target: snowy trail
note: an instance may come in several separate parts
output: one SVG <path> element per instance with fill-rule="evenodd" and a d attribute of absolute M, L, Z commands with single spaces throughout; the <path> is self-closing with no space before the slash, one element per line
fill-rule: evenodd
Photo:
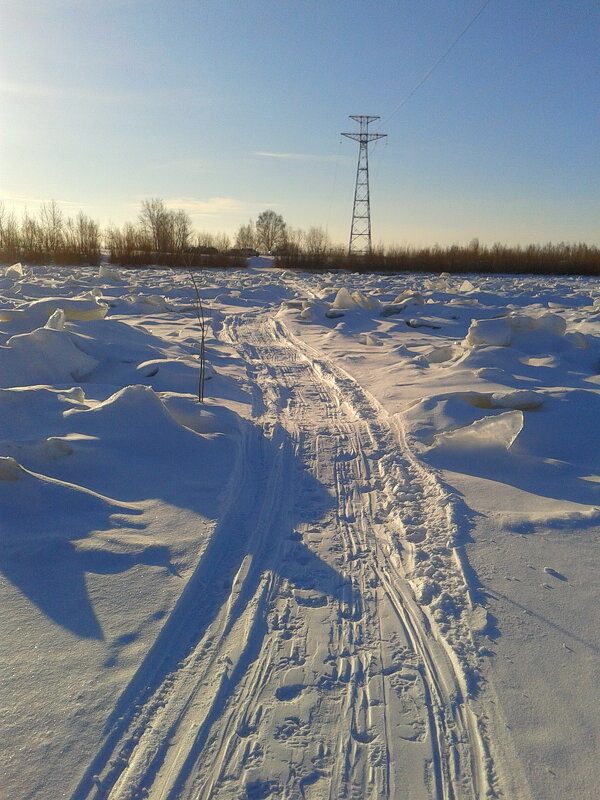
<path fill-rule="evenodd" d="M 458 617 L 444 639 L 418 605 L 405 573 L 415 569 L 418 550 L 434 557 L 439 580 L 453 582 L 468 602 L 468 591 L 451 541 L 452 531 L 443 489 L 406 451 L 401 435 L 375 401 L 347 375 L 289 335 L 283 326 L 266 315 L 255 313 L 224 318 L 220 335 L 243 355 L 254 389 L 255 425 L 245 438 L 222 517 L 178 606 L 115 712 L 103 746 L 71 799 L 166 800 L 255 798 L 463 800 L 497 796 L 498 790 L 484 729 L 471 708 L 466 677 L 470 640 Z"/>

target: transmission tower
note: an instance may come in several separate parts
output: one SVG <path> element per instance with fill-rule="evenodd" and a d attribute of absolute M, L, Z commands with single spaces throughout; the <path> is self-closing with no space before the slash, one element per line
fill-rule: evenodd
<path fill-rule="evenodd" d="M 360 126 L 359 132 L 351 133 L 342 133 L 341 135 L 359 142 L 359 152 L 349 247 L 349 255 L 367 255 L 371 253 L 371 234 L 368 153 L 368 143 L 386 136 L 388 134 L 368 133 L 368 127 L 371 122 L 380 118 L 379 116 L 357 115 L 350 115 L 350 119 L 357 121 Z"/>

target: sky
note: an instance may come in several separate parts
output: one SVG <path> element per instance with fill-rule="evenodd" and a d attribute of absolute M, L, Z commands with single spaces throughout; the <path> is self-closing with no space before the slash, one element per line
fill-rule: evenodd
<path fill-rule="evenodd" d="M 470 242 L 520 244 L 567 241 L 600 245 L 600 35 L 600 2 L 581 0 L 223 0 L 0 0 L 0 198 L 8 210 L 35 212 L 42 201 L 56 200 L 68 216 L 83 210 L 104 226 L 136 220 L 142 200 L 159 196 L 169 207 L 186 209 L 196 229 L 234 235 L 239 226 L 271 207 L 294 228 L 324 227 L 335 242 L 348 242 L 359 145 L 339 134 L 358 129 L 349 114 L 380 115 L 370 130 L 388 135 L 369 148 L 372 235 L 374 243 L 420 246 Z"/>

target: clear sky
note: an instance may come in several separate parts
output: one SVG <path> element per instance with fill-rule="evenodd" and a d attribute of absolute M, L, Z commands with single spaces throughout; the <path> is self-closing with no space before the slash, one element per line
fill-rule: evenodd
<path fill-rule="evenodd" d="M 334 241 L 347 242 L 350 227 L 358 145 L 339 134 L 356 128 L 349 114 L 380 114 L 381 119 L 372 129 L 389 135 L 370 149 L 371 211 L 374 242 L 420 245 L 499 241 L 508 244 L 567 240 L 600 244 L 600 58 L 600 2 L 585 0 L 223 0 L 0 0 L 0 197 L 9 209 L 35 211 L 40 201 L 56 199 L 70 215 L 82 209 L 103 224 L 135 221 L 142 198 L 158 197 L 189 212 L 196 228 L 231 233 L 266 208 L 274 208 L 292 227 L 326 226 Z"/>

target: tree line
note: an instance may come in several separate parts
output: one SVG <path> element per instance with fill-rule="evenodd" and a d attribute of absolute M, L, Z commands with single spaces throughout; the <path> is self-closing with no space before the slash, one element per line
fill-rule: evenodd
<path fill-rule="evenodd" d="M 98 223 L 81 211 L 74 218 L 65 216 L 59 205 L 54 201 L 41 204 L 37 215 L 33 216 L 26 210 L 19 221 L 0 201 L 0 260 L 11 263 L 21 261 L 31 264 L 41 264 L 49 262 L 64 264 L 98 263 L 101 251 L 101 232 Z"/>
<path fill-rule="evenodd" d="M 99 264 L 102 249 L 107 250 L 110 262 L 126 266 L 137 266 L 151 264 L 174 266 L 189 266 L 209 256 L 229 256 L 225 259 L 211 259 L 232 266 L 232 258 L 246 257 L 250 250 L 269 252 L 286 246 L 289 230 L 281 215 L 269 209 L 239 228 L 233 242 L 227 234 L 193 230 L 191 218 L 185 210 L 168 208 L 161 198 L 153 198 L 142 202 L 137 220 L 120 226 L 110 225 L 104 230 L 81 210 L 75 218 L 67 216 L 56 201 L 43 202 L 35 215 L 26 210 L 19 219 L 0 202 L 0 261 L 7 262 L 21 261 L 31 264 L 55 263 L 60 264 Z"/>
<path fill-rule="evenodd" d="M 319 270 L 461 272 L 600 274 L 600 250 L 596 246 L 566 243 L 510 247 L 499 243 L 484 247 L 475 238 L 466 246 L 435 246 L 422 248 L 377 246 L 371 254 L 364 256 L 348 255 L 346 248 L 333 244 L 324 228 L 296 229 L 288 225 L 281 215 L 270 209 L 261 212 L 256 219 L 240 226 L 233 240 L 227 234 L 193 230 L 190 216 L 184 210 L 168 208 L 162 199 L 143 200 L 136 222 L 101 229 L 98 224 L 81 211 L 74 218 L 66 216 L 55 201 L 41 204 L 36 217 L 25 211 L 20 220 L 0 202 L 0 260 L 6 263 L 21 261 L 32 264 L 98 264 L 103 249 L 107 250 L 110 262 L 123 266 L 159 265 L 177 267 L 235 267 L 245 265 L 247 256 L 258 252 L 274 254 L 276 266 L 289 269 Z"/>
<path fill-rule="evenodd" d="M 294 269 L 310 271 L 328 271 L 343 270 L 357 272 L 400 272 L 404 271 L 434 273 L 557 274 L 600 275 L 600 248 L 581 243 L 565 243 L 522 246 L 509 246 L 498 243 L 484 247 L 475 240 L 467 246 L 454 245 L 447 247 L 436 246 L 417 248 L 393 246 L 389 248 L 377 247 L 368 255 L 349 255 L 345 252 L 329 252 L 315 256 L 304 253 L 284 253 L 276 257 L 275 266 L 284 269 Z"/>

